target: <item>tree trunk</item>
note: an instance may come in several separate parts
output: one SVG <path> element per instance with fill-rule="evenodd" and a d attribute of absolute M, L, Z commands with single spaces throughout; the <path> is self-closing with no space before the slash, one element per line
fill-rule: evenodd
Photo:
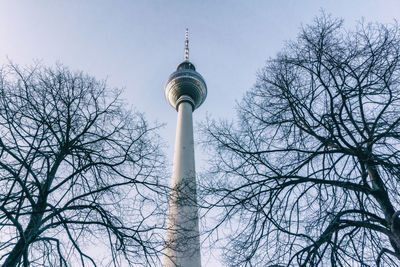
<path fill-rule="evenodd" d="M 384 215 L 387 225 L 391 232 L 391 236 L 389 236 L 391 244 L 394 249 L 396 253 L 400 255 L 400 229 L 398 229 L 400 224 L 400 219 L 398 215 L 399 211 L 395 213 L 395 210 L 393 206 L 390 201 L 389 196 L 387 192 L 383 182 L 375 166 L 371 165 L 367 165 L 366 168 L 371 181 L 373 191 L 373 195 L 377 201 Z"/>
<path fill-rule="evenodd" d="M 39 195 L 38 201 L 33 208 L 31 217 L 27 227 L 23 234 L 17 242 L 16 244 L 5 261 L 2 267 L 13 267 L 17 266 L 25 252 L 27 251 L 28 247 L 37 237 L 38 231 L 42 223 L 42 221 L 47 205 L 48 193 L 58 168 L 63 158 L 64 154 L 60 154 L 56 159 L 46 180 L 41 186 L 42 194 Z"/>
<path fill-rule="evenodd" d="M 40 227 L 45 210 L 47 199 L 47 195 L 41 202 L 37 204 L 37 208 L 32 213 L 30 220 L 26 229 L 24 232 L 23 236 L 21 236 L 7 258 L 2 267 L 13 267 L 17 266 L 21 259 L 24 254 L 28 248 L 29 244 L 37 238 L 37 233 Z"/>
<path fill-rule="evenodd" d="M 399 250 L 400 250 L 400 211 L 396 211 L 393 215 L 392 217 L 391 226 L 391 231 L 393 235 L 393 243 L 394 241 L 396 245 Z M 400 257 L 400 254 L 399 255 Z"/>

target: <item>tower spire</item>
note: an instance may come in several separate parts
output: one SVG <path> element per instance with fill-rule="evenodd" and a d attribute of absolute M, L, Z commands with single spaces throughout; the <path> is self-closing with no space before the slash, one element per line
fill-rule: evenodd
<path fill-rule="evenodd" d="M 188 28 L 186 28 L 185 35 L 185 41 L 184 56 L 184 60 L 189 60 L 189 43 L 188 32 Z"/>

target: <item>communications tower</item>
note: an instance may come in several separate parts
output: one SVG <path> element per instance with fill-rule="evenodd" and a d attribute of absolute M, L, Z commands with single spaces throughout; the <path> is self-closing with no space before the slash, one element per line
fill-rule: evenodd
<path fill-rule="evenodd" d="M 163 267 L 201 267 L 201 259 L 199 233 L 199 226 L 196 184 L 192 114 L 193 111 L 203 103 L 207 94 L 207 89 L 206 84 L 202 76 L 196 71 L 195 67 L 189 60 L 189 48 L 188 29 L 186 29 L 184 55 L 184 61 L 178 65 L 177 70 L 170 75 L 165 86 L 165 96 L 170 105 L 178 111 L 172 178 L 170 195 L 169 206 L 163 263 Z"/>

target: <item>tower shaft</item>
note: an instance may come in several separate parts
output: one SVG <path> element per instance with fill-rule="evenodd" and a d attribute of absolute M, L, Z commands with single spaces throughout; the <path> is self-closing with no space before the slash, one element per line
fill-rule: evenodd
<path fill-rule="evenodd" d="M 193 126 L 192 117 L 193 107 L 191 102 L 183 101 L 177 104 L 178 113 L 172 177 L 169 208 L 167 226 L 166 241 L 163 263 L 163 267 L 200 267 L 201 263 L 197 201 L 194 151 Z"/>

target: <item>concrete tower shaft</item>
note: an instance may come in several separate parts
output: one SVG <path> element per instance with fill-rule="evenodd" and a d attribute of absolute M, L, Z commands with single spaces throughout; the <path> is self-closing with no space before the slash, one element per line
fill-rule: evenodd
<path fill-rule="evenodd" d="M 167 100 L 178 112 L 172 177 L 165 246 L 163 264 L 164 267 L 201 267 L 201 261 L 197 199 L 194 148 L 193 129 L 192 112 L 204 102 L 207 94 L 207 88 L 204 80 L 200 74 L 196 72 L 194 65 L 188 59 L 188 35 L 186 31 L 185 50 L 185 60 L 180 64 L 175 72 L 170 75 L 165 87 L 165 96 Z"/>

